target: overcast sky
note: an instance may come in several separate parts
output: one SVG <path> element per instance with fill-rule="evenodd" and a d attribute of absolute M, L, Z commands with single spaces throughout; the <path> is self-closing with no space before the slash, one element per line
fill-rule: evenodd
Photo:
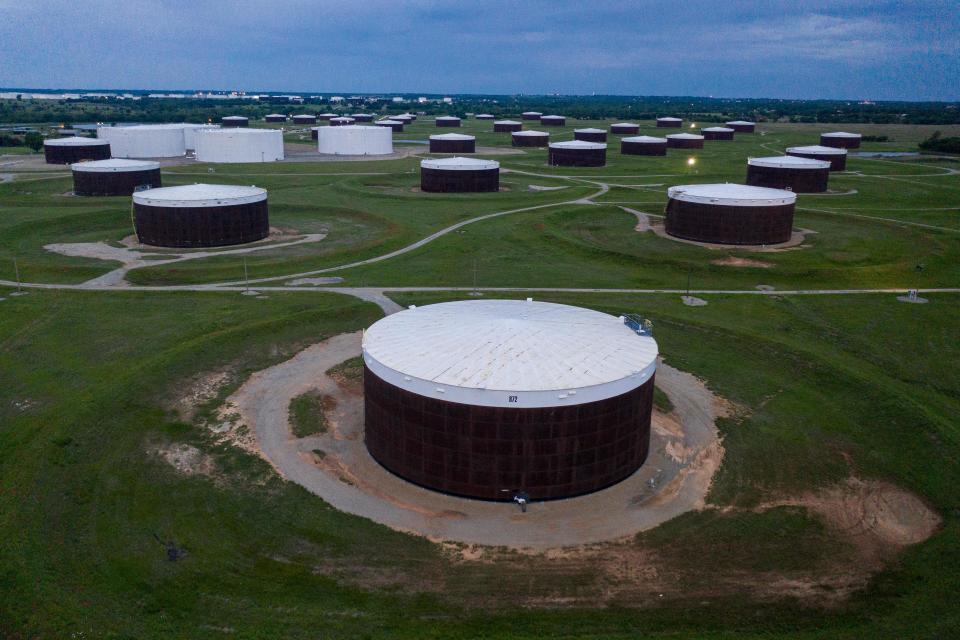
<path fill-rule="evenodd" d="M 0 86 L 35 88 L 133 88 L 232 89 L 301 92 L 548 93 L 936 100 L 960 100 L 960 0 L 843 1 L 765 0 L 580 1 L 388 0 L 337 1 L 299 0 L 0 0 Z"/>

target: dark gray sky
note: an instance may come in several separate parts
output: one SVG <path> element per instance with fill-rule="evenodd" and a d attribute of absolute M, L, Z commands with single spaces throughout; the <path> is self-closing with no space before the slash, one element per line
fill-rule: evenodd
<path fill-rule="evenodd" d="M 359 1 L 255 0 L 0 0 L 0 86 L 39 88 L 190 88 L 337 92 L 521 93 L 594 93 L 747 97 L 960 100 L 960 0 L 843 1 L 768 0 L 578 1 L 363 0 Z"/>

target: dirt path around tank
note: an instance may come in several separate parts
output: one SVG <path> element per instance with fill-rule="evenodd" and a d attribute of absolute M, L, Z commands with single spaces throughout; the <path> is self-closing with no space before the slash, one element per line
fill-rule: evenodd
<path fill-rule="evenodd" d="M 236 414 L 256 440 L 260 454 L 285 478 L 299 484 L 340 510 L 367 518 L 398 530 L 425 536 L 431 540 L 538 550 L 625 538 L 691 510 L 704 508 L 709 485 L 724 456 L 714 420 L 730 409 L 693 376 L 661 363 L 656 380 L 676 408 L 669 416 L 655 412 L 650 457 L 637 473 L 614 487 L 584 497 L 533 504 L 525 515 L 513 504 L 484 502 L 448 496 L 412 485 L 389 473 L 370 457 L 363 442 L 363 399 L 359 388 L 337 384 L 325 371 L 360 354 L 361 333 L 340 335 L 305 349 L 288 361 L 254 374 L 228 399 L 221 413 Z M 313 389 L 335 399 L 335 409 L 328 414 L 328 432 L 298 440 L 292 435 L 288 414 L 289 402 L 295 397 Z"/>

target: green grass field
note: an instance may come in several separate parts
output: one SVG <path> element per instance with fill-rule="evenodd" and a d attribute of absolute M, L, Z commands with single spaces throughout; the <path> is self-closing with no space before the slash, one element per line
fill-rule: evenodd
<path fill-rule="evenodd" d="M 960 356 L 958 294 L 930 292 L 928 305 L 902 304 L 891 294 L 821 295 L 698 294 L 710 304 L 688 308 L 673 294 L 535 293 L 535 298 L 651 317 L 664 362 L 696 375 L 740 409 L 718 423 L 727 453 L 709 494 L 710 509 L 686 514 L 635 538 L 601 547 L 589 561 L 489 550 L 486 559 L 465 559 L 450 548 L 337 511 L 297 485 L 280 479 L 265 462 L 220 438 L 218 407 L 248 376 L 332 335 L 367 327 L 383 314 L 377 306 L 331 291 L 269 291 L 258 297 L 229 292 L 31 290 L 21 298 L 0 287 L 0 638 L 459 638 L 496 637 L 852 639 L 950 638 L 960 626 Z M 329 235 L 322 242 L 249 254 L 250 277 L 279 277 L 380 256 L 457 222 L 490 212 L 550 205 L 475 223 L 397 258 L 331 273 L 349 285 L 381 287 L 402 306 L 458 299 L 456 292 L 390 292 L 390 287 L 519 286 L 537 287 L 751 289 L 760 284 L 793 289 L 960 286 L 960 166 L 946 159 L 849 160 L 848 172 L 831 176 L 832 195 L 800 196 L 795 226 L 814 230 L 803 249 L 773 253 L 710 250 L 634 231 L 636 218 L 619 206 L 661 214 L 667 186 L 700 181 L 743 181 L 746 157 L 816 140 L 816 132 L 839 127 L 775 124 L 730 143 L 709 143 L 689 170 L 683 153 L 659 159 L 624 158 L 611 148 L 608 168 L 580 170 L 546 168 L 544 151 L 496 156 L 506 169 L 501 193 L 463 196 L 418 193 L 417 159 L 220 166 L 184 165 L 163 170 L 165 185 L 202 181 L 267 186 L 273 226 Z M 57 255 L 42 248 L 54 242 L 118 241 L 131 233 L 128 198 L 72 198 L 70 176 L 29 172 L 0 187 L 0 278 L 11 279 L 15 257 L 24 282 L 76 284 L 110 271 L 116 263 Z M 848 540 L 801 506 L 757 509 L 768 501 L 832 486 L 851 476 L 893 483 L 922 497 L 944 520 L 935 536 L 884 560 L 884 568 L 844 597 L 843 577 L 862 574 L 862 558 Z M 237 255 L 134 270 L 128 280 L 141 285 L 211 283 L 242 279 L 243 265 Z M 863 150 L 912 150 L 933 128 L 859 125 L 854 130 L 892 138 Z M 315 398 L 292 406 L 301 434 L 317 430 Z M 813 595 L 771 597 L 763 585 L 786 581 L 813 585 Z M 509 144 L 509 134 L 489 134 L 490 123 L 465 122 L 482 147 Z M 423 140 L 436 129 L 420 120 L 394 140 Z M 733 267 L 715 263 L 730 256 L 762 261 L 765 267 Z M 615 185 L 592 205 L 570 203 L 599 191 L 599 182 Z M 359 364 L 352 360 L 330 373 L 355 380 Z M 658 568 L 655 575 L 633 570 L 640 558 Z M 565 187 L 554 191 L 529 190 L 530 185 Z M 571 138 L 570 125 L 553 136 Z"/>

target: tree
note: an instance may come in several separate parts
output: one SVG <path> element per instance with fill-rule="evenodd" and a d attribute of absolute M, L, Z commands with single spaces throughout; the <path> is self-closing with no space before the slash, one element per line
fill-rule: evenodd
<path fill-rule="evenodd" d="M 36 152 L 40 151 L 43 147 L 43 138 L 39 132 L 32 131 L 27 133 L 24 137 L 24 144 Z"/>

